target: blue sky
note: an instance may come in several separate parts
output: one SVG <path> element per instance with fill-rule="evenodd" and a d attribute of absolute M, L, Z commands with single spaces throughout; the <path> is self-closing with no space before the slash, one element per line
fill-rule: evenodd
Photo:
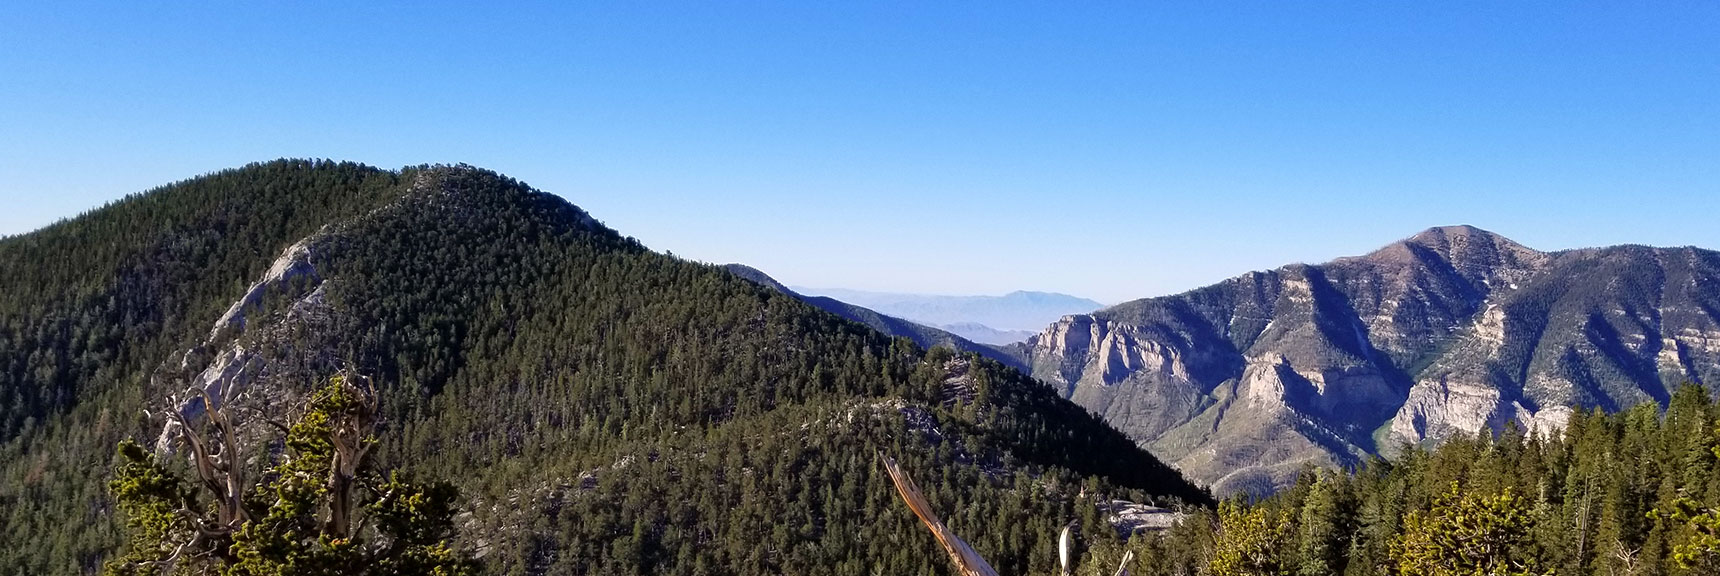
<path fill-rule="evenodd" d="M 22 233 L 126 194 L 197 174 L 277 157 L 328 157 L 385 166 L 459 161 L 496 169 L 566 198 L 654 248 L 709 262 L 748 262 L 789 284 L 935 293 L 1000 293 L 1017 289 L 1062 291 L 1110 302 L 1181 291 L 1250 270 L 1361 253 L 1429 226 L 1469 222 L 1545 250 L 1619 243 L 1720 245 L 1720 2 L 1666 2 L 828 3 L 666 2 L 516 4 L 118 3 L 8 3 L 0 35 L 0 234 Z"/>

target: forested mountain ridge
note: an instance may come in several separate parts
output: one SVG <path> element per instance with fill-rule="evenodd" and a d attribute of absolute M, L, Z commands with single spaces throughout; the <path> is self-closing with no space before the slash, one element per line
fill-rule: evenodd
<path fill-rule="evenodd" d="M 1003 569 L 1023 573 L 1052 564 L 1048 541 L 1068 519 L 1081 519 L 1085 543 L 1099 551 L 1122 545 L 1098 504 L 1112 497 L 1163 503 L 1207 501 L 1207 496 L 1095 417 L 1001 363 L 894 339 L 722 270 L 650 252 L 566 202 L 502 176 L 469 167 L 417 167 L 394 172 L 346 163 L 279 161 L 213 174 L 135 196 L 41 231 L 0 241 L 0 538 L 0 573 L 88 574 L 119 544 L 105 482 L 114 444 L 126 437 L 155 439 L 163 429 L 145 410 L 183 409 L 164 400 L 196 385 L 238 408 L 266 409 L 315 385 L 317 375 L 350 368 L 382 382 L 383 430 L 376 457 L 387 465 L 460 483 L 472 514 L 462 517 L 463 546 L 478 553 L 491 573 L 942 573 L 945 560 L 896 501 L 873 458 L 884 450 L 915 471 L 934 503 L 952 511 L 951 525 L 998 527 L 972 543 Z"/>
<path fill-rule="evenodd" d="M 802 294 L 783 285 L 762 271 L 740 264 L 728 264 L 724 268 L 738 276 L 796 297 L 818 308 L 864 325 L 887 335 L 909 338 L 922 347 L 929 348 L 941 346 L 961 352 L 976 353 L 1025 371 L 1025 366 L 1018 364 L 1013 356 L 1004 353 L 994 347 L 976 343 L 951 332 L 880 313 L 870 309 L 825 296 L 814 296 Z"/>
<path fill-rule="evenodd" d="M 1529 430 L 1561 427 L 1574 406 L 1620 410 L 1648 401 L 1664 405 L 1678 382 L 1710 383 L 1720 371 L 1720 253 L 1693 248 L 1616 247 L 1543 253 L 1474 227 L 1433 228 L 1364 256 L 1248 274 L 1180 295 L 1127 302 L 1089 315 L 1068 316 L 1013 351 L 1043 379 L 1219 493 L 1265 491 L 1288 484 L 1307 463 L 1351 465 L 1406 442 L 1428 442 L 1515 422 Z"/>

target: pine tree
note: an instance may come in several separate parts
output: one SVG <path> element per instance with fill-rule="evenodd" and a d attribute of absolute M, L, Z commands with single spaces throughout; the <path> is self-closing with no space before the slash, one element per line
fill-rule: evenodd
<path fill-rule="evenodd" d="M 445 483 L 415 483 L 396 473 L 384 474 L 368 465 L 377 413 L 374 391 L 353 377 L 337 376 L 315 394 L 285 435 L 286 453 L 262 475 L 262 483 L 247 486 L 243 471 L 245 461 L 231 423 L 220 406 L 207 411 L 207 434 L 179 414 L 173 416 L 193 460 L 197 481 L 188 482 L 135 442 L 127 440 L 118 447 L 120 462 L 111 485 L 114 497 L 126 515 L 130 541 L 126 554 L 107 563 L 105 573 L 115 576 L 217 572 L 231 576 L 400 576 L 415 575 L 458 576 L 476 574 L 477 565 L 450 547 L 457 490 Z"/>
<path fill-rule="evenodd" d="M 1346 512 L 1353 507 L 1340 492 L 1339 481 L 1330 473 L 1322 473 L 1313 484 L 1302 505 L 1298 525 L 1298 544 L 1300 565 L 1297 572 L 1303 576 L 1331 576 L 1343 573 L 1345 553 L 1349 546 L 1347 537 L 1351 530 Z"/>
<path fill-rule="evenodd" d="M 1291 530 L 1292 524 L 1288 511 L 1264 506 L 1247 506 L 1236 498 L 1221 503 L 1219 510 L 1219 524 L 1214 553 L 1210 567 L 1213 576 L 1277 576 L 1291 573 L 1292 567 L 1285 552 L 1293 548 L 1294 534 Z"/>
<path fill-rule="evenodd" d="M 1427 512 L 1412 512 L 1406 516 L 1402 533 L 1391 549 L 1394 563 L 1400 576 L 1524 576 L 1540 573 L 1538 561 L 1528 548 L 1533 521 L 1523 500 L 1509 489 L 1496 495 L 1466 494 L 1454 482 Z"/>

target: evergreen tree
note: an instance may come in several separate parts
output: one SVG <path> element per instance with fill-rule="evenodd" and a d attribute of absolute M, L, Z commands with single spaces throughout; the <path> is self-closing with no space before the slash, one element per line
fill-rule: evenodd
<path fill-rule="evenodd" d="M 1268 506 L 1248 506 L 1238 499 L 1230 499 L 1220 504 L 1218 513 L 1219 523 L 1211 569 L 1213 576 L 1277 576 L 1291 574 L 1293 568 L 1286 552 L 1294 547 L 1294 538 L 1289 512 Z"/>
<path fill-rule="evenodd" d="M 373 390 L 341 375 L 317 392 L 285 434 L 286 453 L 260 477 L 265 481 L 246 487 L 243 472 L 245 461 L 230 421 L 220 408 L 207 411 L 207 435 L 177 417 L 198 480 L 189 483 L 134 441 L 122 442 L 112 487 L 116 502 L 125 513 L 129 535 L 126 553 L 108 563 L 104 573 L 114 576 L 217 573 L 230 576 L 407 575 L 457 576 L 475 574 L 477 565 L 450 547 L 457 490 L 445 483 L 415 483 L 394 472 L 384 474 L 373 468 L 366 454 L 375 443 L 376 404 Z"/>
<path fill-rule="evenodd" d="M 1351 529 L 1347 512 L 1354 507 L 1342 492 L 1337 479 L 1328 473 L 1321 473 L 1313 484 L 1301 507 L 1298 524 L 1298 553 L 1300 564 L 1296 572 L 1303 576 L 1334 576 L 1344 573 L 1345 554 L 1349 548 L 1349 536 Z"/>
<path fill-rule="evenodd" d="M 1404 530 L 1392 550 L 1397 572 L 1403 576 L 1509 576 L 1538 574 L 1538 562 L 1528 549 L 1529 537 L 1533 522 L 1522 499 L 1508 490 L 1497 495 L 1465 494 L 1454 484 L 1427 512 L 1413 512 L 1406 516 Z"/>

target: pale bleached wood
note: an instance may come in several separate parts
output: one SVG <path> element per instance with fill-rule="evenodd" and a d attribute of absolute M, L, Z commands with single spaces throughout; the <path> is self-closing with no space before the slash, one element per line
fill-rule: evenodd
<path fill-rule="evenodd" d="M 965 576 L 999 576 L 997 572 L 964 541 L 949 530 L 930 507 L 920 490 L 904 470 L 891 458 L 880 454 L 886 469 L 902 498 L 921 521 L 930 529 L 934 536 L 944 548 L 960 573 Z"/>

